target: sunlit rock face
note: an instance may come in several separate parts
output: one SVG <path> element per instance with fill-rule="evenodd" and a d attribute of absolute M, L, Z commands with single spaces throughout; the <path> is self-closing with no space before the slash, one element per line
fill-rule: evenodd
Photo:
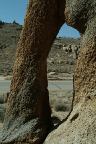
<path fill-rule="evenodd" d="M 64 123 L 51 133 L 49 135 L 46 139 L 44 144 L 50 144 L 48 143 L 55 144 L 95 144 L 96 142 L 96 1 L 94 0 L 87 0 L 89 1 L 83 0 L 66 0 L 66 5 L 65 12 L 66 22 L 70 25 L 74 27 L 82 33 L 81 44 L 80 52 L 78 58 L 75 69 L 74 80 L 74 100 L 73 109 L 70 115 L 65 123 Z"/>
<path fill-rule="evenodd" d="M 76 0 L 66 0 L 66 7 L 65 12 L 66 20 L 68 24 L 74 27 L 80 31 L 80 33 L 84 33 L 85 29 L 86 29 L 86 25 L 87 21 L 88 21 L 92 18 L 94 17 L 92 16 L 96 14 L 96 9 L 95 4 L 96 6 L 96 1 L 94 0 L 78 0 L 80 1 Z"/>
<path fill-rule="evenodd" d="M 61 26 L 64 22 L 64 12 L 65 0 L 60 2 L 56 0 L 34 0 L 30 0 L 29 5 L 26 16 L 23 30 L 22 31 L 20 39 L 17 47 L 16 58 L 13 70 L 13 76 L 11 84 L 10 93 L 8 100 L 6 112 L 4 121 L 4 125 L 2 134 L 0 134 L 0 144 L 10 143 L 13 144 L 29 143 L 30 144 L 41 144 L 52 127 L 51 115 L 51 111 L 49 103 L 48 85 L 47 76 L 47 57 L 49 52 L 51 48 L 51 46 Z"/>

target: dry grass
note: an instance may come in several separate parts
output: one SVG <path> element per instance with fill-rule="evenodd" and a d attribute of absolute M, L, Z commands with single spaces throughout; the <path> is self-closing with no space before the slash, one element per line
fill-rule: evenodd
<path fill-rule="evenodd" d="M 50 97 L 49 95 L 50 104 L 52 111 L 52 116 L 51 114 L 52 117 L 52 121 L 53 119 L 54 126 L 59 124 L 60 122 L 61 121 L 65 119 L 68 115 L 71 109 L 72 99 L 72 91 L 49 91 Z"/>
<path fill-rule="evenodd" d="M 72 91 L 51 91 L 49 92 L 50 94 L 50 98 L 49 96 L 50 102 L 50 104 L 51 108 L 58 112 L 62 112 L 63 110 L 63 112 L 70 111 L 71 107 L 72 99 Z"/>

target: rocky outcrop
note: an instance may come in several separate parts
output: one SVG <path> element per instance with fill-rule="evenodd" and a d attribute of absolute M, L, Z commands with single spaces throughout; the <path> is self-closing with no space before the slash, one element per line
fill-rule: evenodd
<path fill-rule="evenodd" d="M 51 1 L 50 0 L 46 1 L 40 0 L 42 1 L 34 1 L 30 0 L 23 31 L 22 30 L 20 41 L 19 40 L 16 56 L 16 60 L 14 65 L 13 74 L 13 78 L 12 80 L 10 94 L 8 99 L 8 103 L 7 110 L 5 115 L 4 126 L 1 137 L 0 136 L 0 141 L 2 144 L 9 143 L 26 143 L 39 144 L 43 142 L 51 127 L 52 127 L 51 116 L 51 112 L 49 104 L 49 100 L 47 86 L 47 64 L 46 60 L 52 44 L 61 25 L 63 24 L 64 20 L 64 15 L 62 19 L 62 17 L 64 9 L 64 2 L 59 4 L 60 3 L 55 0 Z"/>
<path fill-rule="evenodd" d="M 55 0 L 51 1 L 50 0 L 46 1 L 29 1 L 29 8 L 27 12 L 26 19 L 24 27 L 18 47 L 16 57 L 13 74 L 13 79 L 11 84 L 11 88 L 10 95 L 8 99 L 8 106 L 5 117 L 4 128 L 0 140 L 2 144 L 8 143 L 15 144 L 19 143 L 42 144 L 52 125 L 51 120 L 51 112 L 49 104 L 48 96 L 47 83 L 47 67 L 46 60 L 52 43 L 59 29 L 64 22 L 64 12 L 65 16 L 66 22 L 70 25 L 74 27 L 82 33 L 81 48 L 79 56 L 77 62 L 75 71 L 74 82 L 74 99 L 73 108 L 71 113 L 66 122 L 62 124 L 59 128 L 53 131 L 47 138 L 44 143 L 45 144 L 80 144 L 95 144 L 96 142 L 96 92 L 95 88 L 96 84 L 96 44 L 95 40 L 96 24 L 95 26 L 96 18 L 95 13 L 96 5 L 96 1 L 86 0 L 79 0 L 81 1 L 73 0 L 66 0 L 66 9 L 65 6 L 65 1 L 60 1 Z"/>
<path fill-rule="evenodd" d="M 96 58 L 95 60 L 96 54 L 96 44 L 95 40 L 96 26 L 96 1 L 92 0 L 94 1 L 88 0 L 89 1 L 83 0 L 77 1 L 68 1 L 66 0 L 66 6 L 65 10 L 66 20 L 68 24 L 78 29 L 82 35 L 80 53 L 77 62 L 75 70 L 74 81 L 75 94 L 74 101 L 74 106 L 72 111 L 66 122 L 64 123 L 51 133 L 47 138 L 44 144 L 78 144 L 95 144 L 96 142 Z"/>

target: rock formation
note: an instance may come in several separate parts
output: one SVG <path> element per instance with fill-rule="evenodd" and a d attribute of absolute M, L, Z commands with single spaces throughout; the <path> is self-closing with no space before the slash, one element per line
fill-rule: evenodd
<path fill-rule="evenodd" d="M 45 0 L 37 1 L 39 0 L 34 1 L 30 0 L 29 2 L 29 6 L 26 17 L 24 26 L 18 46 L 16 55 L 16 59 L 13 70 L 13 78 L 11 83 L 11 87 L 10 94 L 8 99 L 8 103 L 7 110 L 5 115 L 4 126 L 2 133 L 0 137 L 0 141 L 2 144 L 9 143 L 26 143 L 39 144 L 43 142 L 50 129 L 52 125 L 51 118 L 51 112 L 49 104 L 49 100 L 47 86 L 47 64 L 46 60 L 52 44 L 59 30 L 59 29 L 64 22 L 64 18 L 63 14 L 64 8 L 65 3 L 63 1 L 59 3 L 60 2 L 56 0 L 50 1 L 51 0 L 43 1 Z"/>
<path fill-rule="evenodd" d="M 30 0 L 25 22 L 24 28 L 21 35 L 17 50 L 16 59 L 13 72 L 13 79 L 11 85 L 10 95 L 8 99 L 8 106 L 5 117 L 4 126 L 3 132 L 0 140 L 2 144 L 8 143 L 15 144 L 25 143 L 36 144 L 41 144 L 44 140 L 49 131 L 51 124 L 51 112 L 48 97 L 46 68 L 47 68 L 46 60 L 52 43 L 58 31 L 65 20 L 68 24 L 80 31 L 81 35 L 82 33 L 81 48 L 80 53 L 78 58 L 75 71 L 74 82 L 75 93 L 74 102 L 74 106 L 72 111 L 66 122 L 57 128 L 54 132 L 50 133 L 48 137 L 44 143 L 47 144 L 95 144 L 96 142 L 96 92 L 95 88 L 96 84 L 96 44 L 95 40 L 96 24 L 95 25 L 96 19 L 96 1 L 94 0 L 66 0 L 66 7 L 65 5 L 65 1 L 63 0 L 59 2 L 58 0 L 38 1 L 32 1 Z M 63 17 L 65 13 L 65 18 Z"/>
<path fill-rule="evenodd" d="M 72 0 L 66 0 L 66 6 L 65 10 L 66 22 L 70 25 L 79 30 L 82 35 L 81 42 L 81 46 L 80 51 L 75 70 L 74 81 L 75 94 L 74 99 L 73 109 L 71 113 L 66 122 L 62 124 L 48 136 L 44 144 L 78 144 L 95 144 L 96 142 L 96 42 L 95 38 L 96 32 L 96 1 L 94 0 L 87 0 L 89 1 L 84 0 L 80 0 L 80 1 L 76 0 L 70 1 Z"/>

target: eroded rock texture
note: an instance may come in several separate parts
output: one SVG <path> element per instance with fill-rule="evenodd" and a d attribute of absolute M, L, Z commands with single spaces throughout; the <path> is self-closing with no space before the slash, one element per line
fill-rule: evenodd
<path fill-rule="evenodd" d="M 26 143 L 39 144 L 43 142 L 50 129 L 51 125 L 51 112 L 49 104 L 49 100 L 47 86 L 47 65 L 46 60 L 52 44 L 60 27 L 64 22 L 64 15 L 63 17 L 64 5 L 65 5 L 63 1 L 59 3 L 59 1 L 55 0 L 34 0 L 36 1 L 30 0 L 29 2 L 29 6 L 26 17 L 24 26 L 18 46 L 16 55 L 16 59 L 13 72 L 13 77 L 11 85 L 10 95 L 8 99 L 8 105 L 5 118 L 4 124 L 4 128 L 0 137 L 0 141 L 2 144 L 9 143 L 13 144 Z"/>
<path fill-rule="evenodd" d="M 74 27 L 79 30 L 82 35 L 81 46 L 79 57 L 77 61 L 75 72 L 74 83 L 75 90 L 74 105 L 73 110 L 67 121 L 58 128 L 51 133 L 50 134 L 44 143 L 47 144 L 95 144 L 96 142 L 96 92 L 95 88 L 96 84 L 96 42 L 95 38 L 96 28 L 96 0 L 66 0 L 66 7 L 65 5 L 65 1 L 53 0 L 40 0 L 33 0 L 35 1 L 30 0 L 25 22 L 24 28 L 22 32 L 20 41 L 19 41 L 14 68 L 10 94 L 8 101 L 8 106 L 5 118 L 4 127 L 0 140 L 2 144 L 8 143 L 17 144 L 23 143 L 36 144 L 42 144 L 50 128 L 51 124 L 51 112 L 48 97 L 46 67 L 47 69 L 46 59 L 50 50 L 51 45 L 59 29 L 64 22 L 64 20 L 66 17 L 66 22 L 70 25 Z M 64 19 L 64 12 L 66 14 Z"/>
<path fill-rule="evenodd" d="M 73 112 L 72 110 L 71 114 L 65 123 L 64 123 L 51 133 L 47 138 L 44 144 L 91 144 L 95 144 L 96 142 L 96 1 L 94 0 L 76 0 L 70 1 L 72 0 L 66 0 L 66 6 L 65 10 L 66 22 L 70 25 L 78 29 L 82 35 L 81 42 L 81 47 L 79 57 L 77 61 L 75 72 L 74 81 L 75 92 L 74 103 Z"/>

